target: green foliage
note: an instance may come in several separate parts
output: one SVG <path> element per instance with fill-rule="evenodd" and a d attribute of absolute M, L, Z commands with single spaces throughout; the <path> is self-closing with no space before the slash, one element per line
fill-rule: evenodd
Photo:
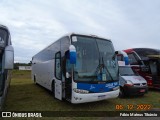
<path fill-rule="evenodd" d="M 14 63 L 14 69 L 19 69 L 19 66 L 31 66 L 31 62 L 29 63 Z"/>

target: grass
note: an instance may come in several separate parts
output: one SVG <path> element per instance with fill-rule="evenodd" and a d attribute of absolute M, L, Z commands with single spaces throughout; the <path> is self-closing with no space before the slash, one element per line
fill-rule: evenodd
<path fill-rule="evenodd" d="M 152 105 L 152 108 L 160 108 L 160 91 L 152 90 L 150 90 L 148 94 L 146 94 L 142 97 L 134 97 L 122 99 L 119 98 L 90 103 L 78 104 L 75 105 L 65 101 L 60 101 L 56 99 L 54 99 L 51 93 L 47 90 L 37 85 L 35 85 L 31 79 L 31 75 L 30 71 L 22 71 L 14 70 L 10 86 L 9 91 L 6 102 L 5 111 L 115 111 L 115 106 L 120 104 L 124 106 L 124 110 L 127 110 L 127 104 L 131 104 L 135 105 L 140 104 L 148 104 Z M 71 118 L 62 118 L 67 120 Z M 60 118 L 55 118 L 58 119 L 62 119 Z M 136 109 L 132 109 L 135 110 L 136 112 Z M 73 118 L 76 119 L 78 118 Z M 83 119 L 85 118 L 80 118 Z"/>

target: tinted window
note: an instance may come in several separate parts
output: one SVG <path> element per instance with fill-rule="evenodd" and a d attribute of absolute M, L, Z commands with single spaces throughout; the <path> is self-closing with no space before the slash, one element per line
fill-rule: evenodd
<path fill-rule="evenodd" d="M 60 51 L 60 40 L 58 40 L 53 44 L 52 44 L 40 52 L 34 56 L 34 62 L 39 63 L 37 62 L 42 62 L 51 60 L 55 57 L 55 53 L 58 51 Z"/>
<path fill-rule="evenodd" d="M 121 76 L 130 76 L 135 75 L 135 74 L 132 69 L 131 67 L 124 66 L 120 66 L 119 68 L 119 72 Z"/>
<path fill-rule="evenodd" d="M 4 83 L 4 79 L 3 76 L 4 78 L 2 71 L 2 54 L 0 54 L 0 97 L 3 93 Z"/>
<path fill-rule="evenodd" d="M 6 43 L 7 36 L 7 32 L 5 30 L 1 29 L 0 30 L 0 47 L 5 47 Z"/>
<path fill-rule="evenodd" d="M 123 56 L 124 55 L 117 55 L 117 60 L 120 61 L 124 61 Z"/>
<path fill-rule="evenodd" d="M 55 59 L 55 76 L 57 79 L 61 79 L 61 55 L 59 51 L 57 54 L 56 52 Z"/>
<path fill-rule="evenodd" d="M 160 55 L 160 50 L 154 49 L 144 48 L 138 49 L 139 48 L 135 49 L 135 52 L 139 55 L 142 60 L 148 60 L 148 56 L 151 55 Z"/>
<path fill-rule="evenodd" d="M 132 53 L 130 54 L 128 54 L 130 64 L 133 65 L 138 65 L 138 62 L 134 54 Z"/>

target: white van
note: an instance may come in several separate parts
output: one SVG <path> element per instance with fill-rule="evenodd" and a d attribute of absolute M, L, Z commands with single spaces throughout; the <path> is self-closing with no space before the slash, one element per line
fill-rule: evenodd
<path fill-rule="evenodd" d="M 149 91 L 148 90 L 147 82 L 144 78 L 137 74 L 133 71 L 130 65 L 125 65 L 123 66 L 119 66 L 119 70 L 120 76 L 119 74 L 120 86 L 120 92 L 119 97 L 123 97 L 128 96 L 138 95 L 142 96 Z"/>

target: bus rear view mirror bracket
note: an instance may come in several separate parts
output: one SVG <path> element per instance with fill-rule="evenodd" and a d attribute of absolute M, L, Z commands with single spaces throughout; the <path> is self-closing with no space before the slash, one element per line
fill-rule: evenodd
<path fill-rule="evenodd" d="M 118 51 L 115 51 L 115 55 L 118 55 Z"/>
<path fill-rule="evenodd" d="M 13 69 L 14 59 L 14 50 L 12 45 L 10 45 L 6 47 L 5 50 L 5 63 L 4 61 L 5 65 L 4 63 L 4 69 Z"/>
<path fill-rule="evenodd" d="M 112 58 L 114 60 L 116 56 L 117 54 L 118 56 L 118 51 L 115 51 L 115 52 Z"/>

